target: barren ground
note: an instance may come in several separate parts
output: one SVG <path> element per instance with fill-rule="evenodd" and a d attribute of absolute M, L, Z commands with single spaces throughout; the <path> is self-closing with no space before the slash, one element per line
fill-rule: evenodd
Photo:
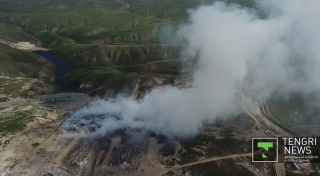
<path fill-rule="evenodd" d="M 27 125 L 22 131 L 15 133 L 7 133 L 0 138 L 2 142 L 0 157 L 0 174 L 5 175 L 38 176 L 46 174 L 59 175 L 90 175 L 94 176 L 111 175 L 169 175 L 203 175 L 206 171 L 197 169 L 202 167 L 210 169 L 214 168 L 228 171 L 227 163 L 237 166 L 239 173 L 249 173 L 253 175 L 276 175 L 283 176 L 288 169 L 300 175 L 302 171 L 294 171 L 283 164 L 251 164 L 250 159 L 251 153 L 250 145 L 251 137 L 257 137 L 270 136 L 263 132 L 268 129 L 281 136 L 289 136 L 291 135 L 265 118 L 259 107 L 259 104 L 240 92 L 241 99 L 246 105 L 248 118 L 241 116 L 240 121 L 248 121 L 248 123 L 241 124 L 232 120 L 228 122 L 218 121 L 213 125 L 204 127 L 199 135 L 191 139 L 186 140 L 178 139 L 174 141 L 158 136 L 151 135 L 139 143 L 125 143 L 125 136 L 121 133 L 112 134 L 124 140 L 119 144 L 115 144 L 111 136 L 105 136 L 98 139 L 84 139 L 80 137 L 72 138 L 65 137 L 59 126 L 71 113 L 91 99 L 84 94 L 63 93 L 59 94 L 42 96 L 36 99 L 13 98 L 8 101 L 0 103 L 0 113 L 5 114 L 12 111 L 26 112 L 31 111 L 35 117 Z M 242 145 L 241 149 L 235 150 L 225 143 L 235 142 Z M 310 165 L 301 166 L 303 171 L 312 172 Z M 237 175 L 231 171 L 227 174 Z M 124 163 L 128 163 L 127 167 L 123 167 Z M 39 145 L 33 147 L 35 143 Z"/>

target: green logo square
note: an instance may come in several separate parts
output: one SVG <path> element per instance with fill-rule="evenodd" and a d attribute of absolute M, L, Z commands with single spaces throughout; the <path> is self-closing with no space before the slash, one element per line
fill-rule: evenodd
<path fill-rule="evenodd" d="M 252 138 L 252 162 L 278 162 L 278 138 Z"/>

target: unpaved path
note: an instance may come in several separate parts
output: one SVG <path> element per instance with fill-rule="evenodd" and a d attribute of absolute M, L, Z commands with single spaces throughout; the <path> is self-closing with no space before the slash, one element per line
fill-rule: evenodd
<path fill-rule="evenodd" d="M 60 169 L 64 170 L 63 167 L 60 167 L 61 162 L 60 162 L 72 149 L 81 139 L 82 138 L 75 138 L 71 140 L 66 147 L 64 147 L 57 157 L 51 162 L 43 165 L 40 167 L 35 171 L 31 174 L 30 172 L 29 176 L 34 176 L 38 175 L 41 170 L 45 168 L 51 168 L 49 167 L 53 166 L 57 168 L 61 168 Z M 68 172 L 69 171 L 64 171 L 67 172 L 70 174 L 72 174 Z"/>
<path fill-rule="evenodd" d="M 277 176 L 286 176 L 285 171 L 284 163 L 276 163 L 276 172 Z"/>
<path fill-rule="evenodd" d="M 52 140 L 46 142 L 46 139 L 50 138 L 51 135 L 47 136 L 43 135 L 39 135 L 38 133 L 47 134 L 50 130 L 49 128 L 45 128 L 42 130 L 41 126 L 44 124 L 52 124 L 58 117 L 58 113 L 55 111 L 49 112 L 49 110 L 46 119 L 40 118 L 35 118 L 33 122 L 28 123 L 26 128 L 20 132 L 13 135 L 10 140 L 9 144 L 5 145 L 0 153 L 0 171 L 1 171 L 8 167 L 13 166 L 16 162 L 21 161 L 25 161 L 34 156 L 34 154 L 38 151 L 39 147 L 45 145 L 44 143 L 48 143 L 52 142 Z M 38 142 L 41 144 L 37 147 L 34 147 L 30 144 Z M 32 170 L 37 168 L 38 166 L 30 167 L 29 166 L 28 170 Z M 18 173 L 13 172 L 13 175 Z"/>
<path fill-rule="evenodd" d="M 65 146 L 60 154 L 59 152 L 59 155 L 54 159 L 52 163 L 57 164 L 59 165 L 61 162 L 61 161 L 63 158 L 64 157 L 69 153 L 76 144 L 80 142 L 81 138 L 79 137 L 72 139 L 72 141 L 70 141 L 66 147 Z"/>
<path fill-rule="evenodd" d="M 152 174 L 153 175 L 162 175 L 170 171 L 172 171 L 196 165 L 210 162 L 215 161 L 226 159 L 241 157 L 244 157 L 251 156 L 251 153 L 247 153 L 243 154 L 238 154 L 226 156 L 220 157 L 216 157 L 207 159 L 194 162 L 182 165 L 176 165 L 172 167 L 168 168 L 151 168 L 145 171 L 147 172 L 145 172 L 148 176 L 151 172 Z"/>
<path fill-rule="evenodd" d="M 114 143 L 112 141 L 111 144 L 109 148 L 108 152 L 105 159 L 104 160 L 101 165 L 103 166 L 107 166 L 113 151 L 114 147 Z"/>
<path fill-rule="evenodd" d="M 253 131 L 255 127 L 260 124 L 256 117 L 252 114 L 250 112 L 246 107 L 246 103 L 247 105 L 246 100 L 244 94 L 242 92 L 242 84 L 241 82 L 241 86 L 239 90 L 237 91 L 239 92 L 243 103 L 244 103 L 245 107 L 245 109 L 248 115 L 254 120 L 254 124 L 252 128 Z"/>
<path fill-rule="evenodd" d="M 261 121 L 265 124 L 266 127 L 274 130 L 278 135 L 283 136 L 287 136 L 287 137 L 291 136 L 291 135 L 281 128 L 273 123 L 269 120 L 266 118 L 264 118 L 260 115 L 259 117 L 256 117 L 247 109 L 245 109 L 246 111 L 255 122 L 255 124 L 252 129 L 253 130 L 258 125 L 262 125 L 259 121 L 260 120 Z M 276 171 L 276 175 L 279 176 L 285 176 L 285 170 L 284 163 L 275 163 Z M 243 103 L 251 105 L 254 102 L 248 101 L 248 100 L 242 92 L 242 84 L 239 91 L 239 92 L 241 96 Z M 267 115 L 273 118 L 268 109 L 266 102 L 266 100 L 263 100 L 262 103 L 264 103 L 266 108 L 265 112 L 266 110 Z"/>
<path fill-rule="evenodd" d="M 250 156 L 252 155 L 251 151 L 250 153 L 241 154 L 229 155 L 230 156 L 216 157 L 207 159 L 194 162 L 182 165 L 177 165 L 167 169 L 167 171 L 170 171 L 179 169 L 192 166 L 195 165 L 201 164 L 214 161 L 226 159 L 232 158 L 243 157 Z"/>

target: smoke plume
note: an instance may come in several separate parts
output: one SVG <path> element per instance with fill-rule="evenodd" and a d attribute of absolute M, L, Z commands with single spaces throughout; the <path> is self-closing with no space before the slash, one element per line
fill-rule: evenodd
<path fill-rule="evenodd" d="M 64 125 L 77 128 L 79 124 L 88 125 L 99 124 L 99 128 L 88 134 L 84 131 L 79 132 L 89 135 L 103 135 L 122 128 L 138 129 L 137 133 L 144 131 L 150 131 L 168 136 L 181 137 L 189 137 L 195 135 L 202 126 L 204 121 L 211 121 L 218 117 L 227 117 L 241 112 L 242 107 L 237 104 L 238 91 L 241 90 L 257 100 L 269 97 L 275 90 L 284 89 L 288 92 L 301 92 L 306 94 L 320 90 L 320 54 L 319 50 L 320 42 L 320 23 L 318 19 L 320 12 L 317 8 L 320 6 L 320 1 L 314 0 L 305 1 L 301 0 L 282 1 L 274 0 L 257 1 L 255 9 L 242 7 L 235 4 L 226 4 L 222 2 L 216 2 L 209 6 L 202 6 L 188 11 L 189 17 L 188 22 L 180 26 L 177 35 L 187 42 L 184 50 L 181 54 L 183 58 L 197 58 L 197 63 L 193 71 L 192 89 L 182 90 L 168 85 L 163 89 L 155 89 L 145 96 L 142 100 L 138 101 L 133 98 L 120 96 L 113 100 L 96 100 L 73 114 Z M 259 14 L 265 14 L 263 19 Z"/>

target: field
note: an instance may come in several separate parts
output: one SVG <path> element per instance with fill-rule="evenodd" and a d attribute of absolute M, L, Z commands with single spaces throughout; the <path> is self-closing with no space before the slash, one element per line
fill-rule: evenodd
<path fill-rule="evenodd" d="M 288 128 L 291 132 L 300 134 L 311 135 L 315 135 L 318 133 L 320 122 L 318 118 L 319 112 L 318 104 L 316 100 L 320 96 L 314 93 L 309 95 L 304 95 L 296 93 L 292 93 L 286 98 L 279 99 L 276 92 L 267 102 L 267 106 L 270 113 L 272 117 L 275 121 Z"/>

